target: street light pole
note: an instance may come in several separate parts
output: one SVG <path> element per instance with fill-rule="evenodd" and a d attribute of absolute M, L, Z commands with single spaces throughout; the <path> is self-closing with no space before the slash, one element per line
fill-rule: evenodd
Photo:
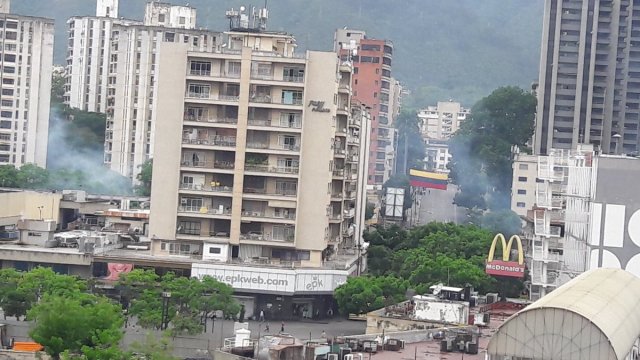
<path fill-rule="evenodd" d="M 171 292 L 165 292 L 167 291 L 161 293 L 162 299 L 162 315 L 161 330 L 166 330 L 168 326 L 168 320 L 169 314 L 168 315 L 169 308 L 168 308 L 170 297 L 171 299 Z"/>

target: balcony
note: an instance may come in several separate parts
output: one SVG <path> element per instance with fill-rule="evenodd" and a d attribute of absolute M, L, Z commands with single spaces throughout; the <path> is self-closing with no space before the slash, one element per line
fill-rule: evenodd
<path fill-rule="evenodd" d="M 350 135 L 347 139 L 347 141 L 349 144 L 358 145 L 360 144 L 360 140 L 359 137 L 351 136 Z"/>
<path fill-rule="evenodd" d="M 204 114 L 202 115 L 184 115 L 184 121 L 187 121 L 203 123 L 226 124 L 237 124 L 237 119 L 231 118 L 219 118 Z"/>
<path fill-rule="evenodd" d="M 180 240 L 195 241 L 201 242 L 214 240 L 219 241 L 223 241 L 227 242 L 230 238 L 228 232 L 210 232 L 207 234 L 202 234 L 198 231 L 181 230 L 176 232 L 176 239 Z"/>
<path fill-rule="evenodd" d="M 534 229 L 535 235 L 549 238 L 550 237 L 554 237 L 556 238 L 561 236 L 561 232 L 562 230 L 560 226 L 555 226 L 551 225 L 551 219 L 552 215 L 548 211 L 542 210 L 534 210 Z"/>
<path fill-rule="evenodd" d="M 359 162 L 359 155 L 355 154 L 351 154 L 353 155 L 348 155 L 346 158 L 347 162 L 350 162 L 355 163 Z"/>
<path fill-rule="evenodd" d="M 338 148 L 334 149 L 334 155 L 337 157 L 344 158 L 346 155 L 346 150 L 344 149 L 336 149 Z"/>
<path fill-rule="evenodd" d="M 229 95 L 212 95 L 209 93 L 205 93 L 189 92 L 184 96 L 188 99 L 207 100 L 214 101 L 235 102 L 239 102 L 239 96 Z"/>
<path fill-rule="evenodd" d="M 233 170 L 235 166 L 235 163 L 226 161 L 217 161 L 205 160 L 201 161 L 183 160 L 180 165 L 186 167 L 216 169 L 229 170 Z"/>
<path fill-rule="evenodd" d="M 358 127 L 358 129 L 361 125 L 361 121 L 358 119 L 351 118 L 349 121 L 349 126 L 356 127 Z"/>
<path fill-rule="evenodd" d="M 289 129 L 301 129 L 301 123 L 299 119 L 296 121 L 291 122 L 284 119 L 280 119 L 280 121 L 274 121 L 270 119 L 248 119 L 248 126 L 270 127 L 278 129 L 276 130 Z"/>
<path fill-rule="evenodd" d="M 200 145 L 211 146 L 232 147 L 236 147 L 236 136 L 214 136 L 216 137 L 205 139 L 195 139 L 183 138 L 182 141 L 183 144 Z"/>
<path fill-rule="evenodd" d="M 329 215 L 329 219 L 330 223 L 338 223 L 342 222 L 343 219 L 341 214 L 339 213 L 333 213 Z"/>
<path fill-rule="evenodd" d="M 229 209 L 212 208 L 208 208 L 204 206 L 201 207 L 197 206 L 178 206 L 178 212 L 181 213 L 202 214 L 203 215 L 212 215 L 231 216 L 231 210 Z"/>
<path fill-rule="evenodd" d="M 333 170 L 333 177 L 336 178 L 344 178 L 345 171 L 343 170 L 345 169 L 337 169 Z"/>
<path fill-rule="evenodd" d="M 283 81 L 287 82 L 300 83 L 304 83 L 304 76 L 298 76 L 287 75 L 283 76 Z"/>
<path fill-rule="evenodd" d="M 265 234 L 261 232 L 248 232 L 250 233 L 240 234 L 240 240 L 257 241 L 264 241 L 287 242 L 292 242 L 295 240 L 293 235 L 286 237 L 274 237 L 270 234 Z"/>
<path fill-rule="evenodd" d="M 245 171 L 258 172 L 268 173 L 283 174 L 287 174 L 296 175 L 300 172 L 298 167 L 281 166 L 257 165 L 249 164 L 245 164 Z"/>
<path fill-rule="evenodd" d="M 344 217 L 345 219 L 349 218 L 353 218 L 355 215 L 355 209 L 352 209 L 348 210 L 344 210 Z"/>
<path fill-rule="evenodd" d="M 233 192 L 233 188 L 230 186 L 213 186 L 201 184 L 185 183 L 180 183 L 180 190 L 186 190 L 206 192 L 229 193 Z"/>
<path fill-rule="evenodd" d="M 271 196 L 297 197 L 297 191 L 293 190 L 277 189 L 274 191 L 268 191 L 264 188 L 247 188 L 243 189 L 243 194 L 251 194 Z"/>
<path fill-rule="evenodd" d="M 286 144 L 282 144 L 272 145 L 268 143 L 252 142 L 254 143 L 247 143 L 246 147 L 249 149 L 264 150 L 286 151 L 295 152 L 300 152 L 300 146 L 298 145 Z"/>

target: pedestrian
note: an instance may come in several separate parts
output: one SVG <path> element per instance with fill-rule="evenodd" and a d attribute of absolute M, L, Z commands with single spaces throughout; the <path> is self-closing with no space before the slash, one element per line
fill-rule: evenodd
<path fill-rule="evenodd" d="M 269 331 L 269 323 L 266 323 L 265 328 L 264 332 L 265 331 L 267 334 Z"/>
<path fill-rule="evenodd" d="M 260 322 L 264 322 L 265 320 L 265 315 L 263 310 L 261 310 L 259 314 L 259 320 Z"/>
<path fill-rule="evenodd" d="M 328 338 L 327 337 L 326 332 L 323 330 L 321 334 L 321 338 L 324 339 Z"/>
<path fill-rule="evenodd" d="M 282 321 L 281 326 L 281 333 L 284 333 L 285 329 L 284 331 L 284 321 Z"/>

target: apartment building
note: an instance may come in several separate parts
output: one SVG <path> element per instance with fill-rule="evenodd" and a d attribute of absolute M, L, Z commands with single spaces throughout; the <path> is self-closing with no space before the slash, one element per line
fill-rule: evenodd
<path fill-rule="evenodd" d="M 367 38 L 365 31 L 346 29 L 338 29 L 335 34 L 334 41 L 334 50 L 340 53 L 342 61 L 352 61 L 354 65 L 353 84 L 353 97 L 371 108 L 372 123 L 371 132 L 371 144 L 369 150 L 368 185 L 382 185 L 389 176 L 389 157 L 393 152 L 394 137 L 395 129 L 393 128 L 394 112 L 397 114 L 400 100 L 401 89 L 396 81 L 392 79 L 391 75 L 393 52 L 393 42 L 385 40 Z M 395 94 L 397 106 L 394 111 L 393 102 Z"/>
<path fill-rule="evenodd" d="M 640 33 L 640 4 L 624 0 L 618 1 L 546 0 L 542 39 L 538 94 L 538 104 L 534 142 L 534 151 L 538 154 L 547 154 L 552 149 L 576 149 L 579 143 L 594 144 L 605 154 L 637 154 L 640 141 L 638 134 L 640 122 Z"/>
<path fill-rule="evenodd" d="M 42 167 L 46 166 L 50 108 L 50 98 L 53 56 L 54 28 L 54 21 L 51 19 L 10 14 L 10 0 L 2 0 L 0 4 L 0 38 L 2 42 L 0 49 L 1 72 L 0 135 L 0 165 L 9 164 L 19 167 L 29 162 Z"/>
<path fill-rule="evenodd" d="M 95 17 L 74 17 L 68 20 L 69 43 L 68 48 L 65 102 L 72 107 L 89 111 L 107 113 L 104 155 L 104 163 L 113 170 L 134 180 L 141 165 L 153 156 L 153 144 L 155 136 L 156 101 L 157 92 L 156 79 L 157 65 L 160 48 L 159 44 L 165 42 L 179 42 L 188 45 L 190 50 L 201 51 L 212 51 L 216 46 L 219 33 L 196 28 L 196 10 L 190 7 L 178 6 L 152 1 L 146 4 L 145 22 L 118 18 L 118 0 L 98 0 Z"/>
<path fill-rule="evenodd" d="M 513 171 L 513 176 L 511 200 L 511 210 L 522 217 L 526 217 L 528 213 L 534 206 L 536 202 L 536 192 L 538 181 L 538 156 L 523 153 L 519 153 L 514 156 L 512 165 Z"/>
<path fill-rule="evenodd" d="M 470 110 L 463 107 L 460 103 L 451 101 L 446 102 L 438 102 L 436 106 L 430 106 L 425 109 L 419 110 L 418 115 L 420 130 L 423 138 L 442 140 L 449 140 L 469 115 Z"/>
<path fill-rule="evenodd" d="M 332 303 L 331 293 L 351 273 L 359 271 L 366 192 L 363 173 L 370 117 L 365 106 L 351 103 L 352 63 L 339 61 L 336 53 L 314 51 L 295 53 L 295 39 L 289 34 L 234 27 L 224 37 L 224 45 L 215 51 L 192 51 L 183 43 L 162 43 L 158 66 L 157 119 L 150 227 L 153 256 L 168 259 L 188 258 L 193 261 L 192 276 L 210 275 L 233 286 L 244 297 L 248 316 L 259 307 L 269 311 L 289 313 L 292 306 L 324 314 Z M 243 13 L 233 10 L 226 14 L 235 20 Z M 295 296 L 282 298 L 269 295 L 274 293 Z M 295 298 L 302 293 L 318 297 Z"/>

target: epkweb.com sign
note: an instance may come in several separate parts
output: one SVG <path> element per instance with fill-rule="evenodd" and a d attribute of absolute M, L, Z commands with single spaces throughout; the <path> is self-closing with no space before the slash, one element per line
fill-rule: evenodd
<path fill-rule="evenodd" d="M 235 276 L 227 275 L 215 275 L 216 280 L 230 285 L 233 287 L 238 287 L 243 284 L 252 285 L 270 285 L 288 287 L 289 281 L 285 279 L 264 278 L 261 276 L 251 276 L 233 275 Z"/>
<path fill-rule="evenodd" d="M 507 243 L 503 234 L 497 234 L 494 238 L 492 242 L 486 264 L 485 272 L 490 275 L 523 278 L 525 274 L 524 257 L 524 253 L 521 239 L 516 235 L 512 236 Z M 511 250 L 514 242 L 517 244 L 518 256 L 518 261 L 510 261 Z M 495 249 L 498 243 L 499 239 L 502 249 L 502 259 L 495 260 L 494 257 L 495 253 Z"/>

